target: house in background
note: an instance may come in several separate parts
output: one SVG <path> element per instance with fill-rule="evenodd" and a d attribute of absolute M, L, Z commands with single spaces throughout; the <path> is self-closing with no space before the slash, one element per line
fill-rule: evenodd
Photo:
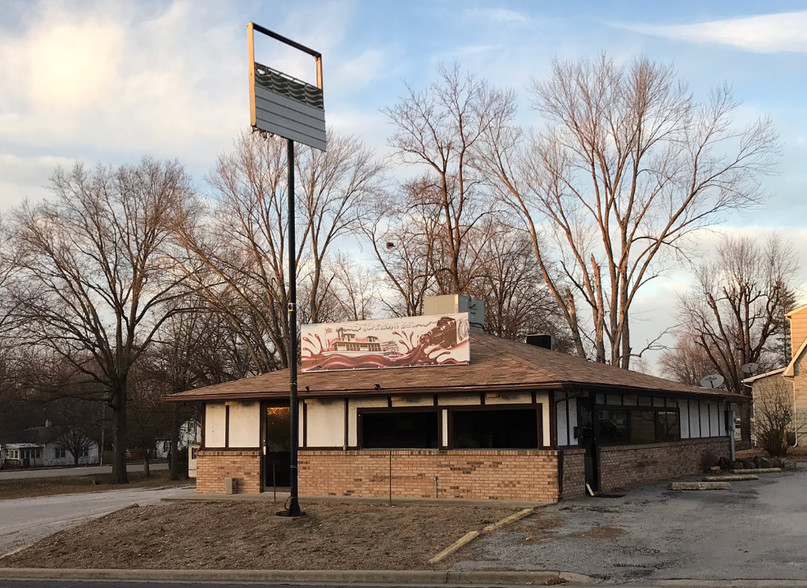
<path fill-rule="evenodd" d="M 792 425 L 795 436 L 796 445 L 807 445 L 807 304 L 788 312 L 785 316 L 790 321 L 791 337 L 791 360 L 781 375 L 792 384 L 793 402 Z"/>
<path fill-rule="evenodd" d="M 77 452 L 79 465 L 86 465 L 97 464 L 99 460 L 99 446 L 97 442 L 86 437 L 75 431 L 53 426 L 47 420 L 45 426 L 30 428 L 10 433 L 0 440 L 0 453 L 2 454 L 4 467 L 11 465 L 21 467 L 71 466 L 76 463 L 70 448 Z M 75 438 L 71 443 L 70 437 Z"/>
<path fill-rule="evenodd" d="M 407 357 L 449 358 L 448 365 L 355 369 L 344 368 L 370 365 L 407 366 L 385 336 L 378 338 L 382 352 L 364 358 L 331 355 L 328 335 L 303 334 L 303 372 L 299 374 L 299 490 L 302 495 L 422 497 L 551 501 L 584 495 L 587 485 L 606 492 L 644 482 L 697 473 L 729 453 L 728 417 L 741 397 L 721 389 L 701 389 L 567 355 L 538 345 L 547 343 L 548 337 L 527 338 L 532 344 L 503 339 L 478 332 L 474 325 L 484 322 L 479 314 L 460 322 L 456 313 L 464 307 L 481 310 L 481 301 L 448 295 L 426 305 L 434 316 L 412 317 L 391 330 L 412 345 Z M 203 403 L 202 446 L 198 453 L 197 492 L 223 493 L 232 477 L 241 493 L 257 493 L 288 484 L 290 419 L 288 370 L 280 371 L 176 394 L 168 401 Z M 377 320 L 325 328 L 336 338 L 339 328 L 379 336 Z M 454 320 L 457 334 L 447 349 L 429 333 L 445 331 L 446 315 Z M 305 353 L 305 338 L 319 341 L 321 353 Z M 414 327 L 428 330 L 419 336 Z"/>
<path fill-rule="evenodd" d="M 185 449 L 192 444 L 198 444 L 201 440 L 201 424 L 195 419 L 189 419 L 180 426 L 178 445 L 179 450 Z M 168 459 L 170 452 L 170 433 L 157 439 L 155 446 L 155 457 L 158 459 Z"/>
<path fill-rule="evenodd" d="M 786 410 L 790 418 L 789 432 L 793 437 L 793 442 L 798 446 L 807 445 L 807 305 L 803 305 L 785 314 L 790 323 L 791 359 L 786 367 L 745 379 L 743 383 L 751 386 L 755 411 L 760 409 L 766 399 L 776 399 L 775 404 L 781 404 L 782 410 Z"/>

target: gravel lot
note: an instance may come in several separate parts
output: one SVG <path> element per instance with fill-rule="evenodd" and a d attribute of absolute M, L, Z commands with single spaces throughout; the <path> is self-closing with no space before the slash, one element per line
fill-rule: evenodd
<path fill-rule="evenodd" d="M 807 471 L 802 463 L 800 472 L 760 475 L 760 481 L 734 482 L 732 491 L 668 492 L 664 483 L 629 490 L 623 498 L 589 498 L 565 502 L 542 509 L 540 513 L 479 539 L 450 559 L 453 570 L 531 570 L 552 569 L 576 572 L 619 583 L 651 581 L 665 579 L 807 579 Z"/>

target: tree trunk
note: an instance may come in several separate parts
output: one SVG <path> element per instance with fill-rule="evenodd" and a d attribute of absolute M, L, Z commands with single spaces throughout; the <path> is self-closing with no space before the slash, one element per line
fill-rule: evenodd
<path fill-rule="evenodd" d="M 180 428 L 179 417 L 179 406 L 175 403 L 172 407 L 172 420 L 170 446 L 169 463 L 169 480 L 177 480 L 180 478 L 178 454 L 179 426 Z"/>
<path fill-rule="evenodd" d="M 126 465 L 127 437 L 126 391 L 126 385 L 124 384 L 114 391 L 114 401 L 112 406 L 114 414 L 113 419 L 113 451 L 112 484 L 125 484 L 129 483 Z"/>
<path fill-rule="evenodd" d="M 143 468 L 143 472 L 145 477 L 150 477 L 150 448 L 145 447 L 143 451 L 143 457 L 144 461 Z"/>

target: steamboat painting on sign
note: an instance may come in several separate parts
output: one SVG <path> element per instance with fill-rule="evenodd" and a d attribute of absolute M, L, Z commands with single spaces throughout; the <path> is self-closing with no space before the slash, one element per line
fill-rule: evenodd
<path fill-rule="evenodd" d="M 396 318 L 337 323 L 303 325 L 301 335 L 301 371 L 368 369 L 426 366 L 465 365 L 470 363 L 468 313 Z"/>

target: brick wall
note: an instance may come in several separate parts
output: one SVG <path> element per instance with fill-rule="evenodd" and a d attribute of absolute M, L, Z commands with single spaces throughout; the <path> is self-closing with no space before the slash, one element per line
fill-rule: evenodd
<path fill-rule="evenodd" d="M 561 498 L 572 498 L 584 496 L 586 492 L 585 483 L 585 449 L 564 449 L 562 452 L 563 466 L 562 487 Z"/>
<path fill-rule="evenodd" d="M 556 501 L 558 497 L 558 450 L 499 450 L 477 451 L 397 450 L 390 451 L 376 450 L 301 450 L 299 454 L 299 493 L 309 495 L 368 496 L 387 497 L 390 492 L 390 473 L 393 497 L 435 498 L 435 477 L 437 477 L 437 497 L 442 498 L 487 499 L 537 501 Z"/>
<path fill-rule="evenodd" d="M 603 447 L 598 450 L 599 487 L 601 491 L 621 490 L 640 483 L 658 481 L 703 472 L 705 468 L 716 464 L 718 457 L 729 455 L 729 441 L 727 437 L 711 439 L 695 439 L 663 444 Z"/>
<path fill-rule="evenodd" d="M 197 493 L 225 493 L 225 478 L 237 478 L 237 493 L 248 494 L 257 494 L 261 492 L 260 475 L 260 450 L 255 450 L 202 449 L 197 452 L 197 470 L 196 489 Z"/>

